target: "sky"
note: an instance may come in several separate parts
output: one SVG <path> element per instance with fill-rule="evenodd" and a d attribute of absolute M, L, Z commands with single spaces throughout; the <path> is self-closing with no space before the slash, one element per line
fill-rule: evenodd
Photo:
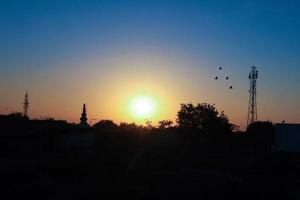
<path fill-rule="evenodd" d="M 154 123 L 162 119 L 175 120 L 181 103 L 213 103 L 219 111 L 224 111 L 232 122 L 244 128 L 246 123 L 249 95 L 248 91 L 249 85 L 248 74 L 252 65 L 256 65 L 259 73 L 257 84 L 258 120 L 270 120 L 274 122 L 286 121 L 292 123 L 300 123 L 300 82 L 300 0 L 274 1 L 222 1 L 212 0 L 208 1 L 126 0 L 100 0 L 96 1 L 84 0 L 0 0 L 0 114 L 5 114 L 15 111 L 22 111 L 22 103 L 27 89 L 30 105 L 29 114 L 31 118 L 53 117 L 57 119 L 65 119 L 71 122 L 78 122 L 82 111 L 82 104 L 86 103 L 89 122 L 93 123 L 102 119 L 111 119 L 117 122 L 125 121 L 130 122 L 137 120 L 128 110 L 131 100 L 139 96 L 146 96 L 154 99 L 157 105 L 156 114 L 148 117 Z M 230 80 L 224 80 L 224 76 L 229 76 Z M 216 75 L 220 80 L 213 80 Z M 227 89 L 232 84 L 233 90 Z M 220 72 L 219 66 L 223 67 Z"/>

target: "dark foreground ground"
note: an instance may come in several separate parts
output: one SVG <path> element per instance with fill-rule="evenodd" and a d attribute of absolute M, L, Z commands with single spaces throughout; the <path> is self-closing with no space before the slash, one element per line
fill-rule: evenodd
<path fill-rule="evenodd" d="M 40 129 L 38 128 L 22 131 L 17 127 L 18 131 L 11 131 L 7 129 L 0 134 L 0 180 L 1 186 L 0 199 L 41 199 L 45 200 L 108 199 L 147 199 L 151 200 L 160 199 L 252 199 L 300 199 L 300 155 L 295 155 L 271 152 L 271 146 L 264 143 L 257 145 L 259 141 L 243 136 L 236 136 L 215 139 L 204 137 L 197 133 L 193 134 L 175 130 L 142 134 L 125 131 L 111 133 L 92 129 L 82 130 L 71 128 Z"/>
<path fill-rule="evenodd" d="M 190 152 L 190 148 L 170 149 L 163 151 L 158 147 L 149 149 L 147 147 L 138 149 L 129 156 L 124 154 L 122 149 L 113 150 L 105 156 L 105 152 L 97 154 L 100 157 L 85 157 L 75 158 L 69 157 L 38 159 L 19 159 L 1 157 L 0 173 L 2 186 L 1 199 L 18 199 L 22 198 L 39 199 L 98 199 L 105 198 L 156 199 L 230 199 L 269 199 L 273 198 L 292 199 L 300 199 L 300 158 L 294 155 L 272 154 L 261 156 L 220 153 L 204 152 L 200 153 Z"/>

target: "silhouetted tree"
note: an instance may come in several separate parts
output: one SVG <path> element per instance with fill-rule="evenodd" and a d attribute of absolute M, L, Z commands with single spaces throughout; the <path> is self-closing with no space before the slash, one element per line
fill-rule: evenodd
<path fill-rule="evenodd" d="M 138 128 L 138 126 L 134 123 L 121 122 L 120 124 L 120 128 L 127 130 L 134 130 Z"/>
<path fill-rule="evenodd" d="M 28 119 L 28 117 L 24 117 L 24 115 L 22 113 L 18 112 L 13 112 L 9 114 L 8 113 L 7 118 L 10 119 L 19 120 Z"/>
<path fill-rule="evenodd" d="M 148 120 L 146 120 L 145 124 L 147 125 L 145 127 L 150 130 L 154 128 L 152 124 L 152 121 Z"/>
<path fill-rule="evenodd" d="M 228 117 L 224 114 L 224 112 L 219 113 L 216 109 L 215 106 L 207 103 L 202 103 L 195 106 L 193 104 L 190 103 L 186 104 L 181 104 L 180 109 L 177 115 L 177 122 L 180 128 L 187 128 L 198 129 L 205 133 L 211 133 L 209 134 L 220 133 L 231 133 L 235 127 L 233 124 L 229 123 Z"/>
<path fill-rule="evenodd" d="M 159 124 L 159 128 L 162 129 L 170 128 L 173 123 L 173 121 L 169 120 L 161 120 L 157 123 Z"/>
<path fill-rule="evenodd" d="M 112 120 L 100 120 L 100 121 L 94 124 L 93 127 L 98 129 L 113 130 L 117 129 L 118 127 L 117 123 L 116 125 Z"/>

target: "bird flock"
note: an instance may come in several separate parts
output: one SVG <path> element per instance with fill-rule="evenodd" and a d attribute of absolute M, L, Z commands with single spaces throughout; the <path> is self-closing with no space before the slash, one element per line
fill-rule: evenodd
<path fill-rule="evenodd" d="M 226 81 L 229 81 L 229 76 L 225 76 L 222 75 L 222 78 L 220 78 L 221 76 L 215 76 L 215 80 L 219 80 L 223 79 L 224 76 L 224 78 Z M 220 67 L 219 66 L 218 71 L 222 71 L 223 73 L 222 67 Z M 231 85 L 229 85 L 229 89 L 233 89 L 233 86 Z"/>

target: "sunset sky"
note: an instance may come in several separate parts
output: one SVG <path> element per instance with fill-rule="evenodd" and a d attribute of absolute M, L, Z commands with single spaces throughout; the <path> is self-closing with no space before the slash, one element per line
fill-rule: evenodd
<path fill-rule="evenodd" d="M 219 111 L 224 111 L 232 122 L 244 128 L 247 120 L 248 94 L 249 83 L 248 74 L 252 65 L 256 65 L 259 71 L 258 86 L 258 119 L 263 120 L 294 122 L 300 123 L 300 1 L 243 1 L 201 1 L 133 0 L 129 1 L 103 0 L 94 1 L 86 0 L 0 0 L 0 114 L 6 114 L 15 111 L 22 111 L 22 104 L 26 90 L 28 90 L 30 106 L 29 112 L 30 118 L 36 118 L 49 116 L 58 119 L 66 119 L 71 122 L 78 122 L 82 111 L 82 104 L 87 103 L 88 122 L 103 119 L 111 119 L 117 122 L 123 121 L 143 123 L 145 119 L 138 119 L 131 111 L 131 104 L 136 98 L 145 97 L 154 102 L 156 109 L 147 118 L 155 123 L 161 119 L 175 120 L 180 103 L 190 103 L 204 102 L 215 104 Z M 214 76 L 219 76 L 221 80 L 214 80 Z M 229 76 L 231 80 L 224 80 L 225 76 Z M 219 66 L 224 67 L 220 72 Z M 231 84 L 233 89 L 228 89 Z"/>

